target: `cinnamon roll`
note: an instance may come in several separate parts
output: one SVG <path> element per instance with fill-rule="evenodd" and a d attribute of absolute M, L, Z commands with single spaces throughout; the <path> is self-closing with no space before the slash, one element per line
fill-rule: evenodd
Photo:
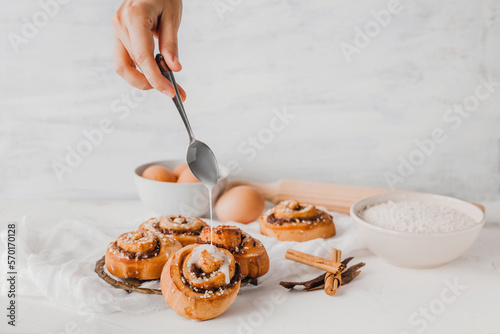
<path fill-rule="evenodd" d="M 234 226 L 220 225 L 212 229 L 208 228 L 203 229 L 199 237 L 197 243 L 206 244 L 212 243 L 218 247 L 226 249 L 231 252 L 238 263 L 240 264 L 242 277 L 258 278 L 267 273 L 269 269 L 269 258 L 266 249 L 260 241 L 254 238 L 249 234 Z"/>
<path fill-rule="evenodd" d="M 173 237 L 180 242 L 182 246 L 184 246 L 195 243 L 202 229 L 209 226 L 204 221 L 198 218 L 179 215 L 168 215 L 155 218 L 152 218 L 140 225 L 139 231 L 152 231 Z"/>
<path fill-rule="evenodd" d="M 172 254 L 183 247 L 178 241 L 170 237 L 149 231 L 136 231 L 125 233 L 119 236 L 116 241 L 110 243 L 106 250 L 105 263 L 107 270 L 113 275 L 123 279 L 132 278 L 143 280 L 150 280 L 160 278 L 162 269 L 165 264 Z"/>
<path fill-rule="evenodd" d="M 259 221 L 261 233 L 268 236 L 273 237 L 283 241 L 297 241 L 301 242 L 319 238 L 328 238 L 334 236 L 336 232 L 333 218 L 327 212 L 317 209 L 314 205 L 306 204 L 301 204 L 297 201 L 293 200 L 288 200 L 282 202 L 259 217 Z"/>
<path fill-rule="evenodd" d="M 228 250 L 210 245 L 191 244 L 176 252 L 164 267 L 161 276 L 161 288 L 163 296 L 168 305 L 178 314 L 187 318 L 201 320 L 206 320 L 214 318 L 226 311 L 234 301 L 238 293 L 241 281 L 239 264 L 235 260 L 233 256 Z"/>

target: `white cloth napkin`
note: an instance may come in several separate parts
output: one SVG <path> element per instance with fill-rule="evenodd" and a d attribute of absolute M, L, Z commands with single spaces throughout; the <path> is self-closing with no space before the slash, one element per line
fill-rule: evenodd
<path fill-rule="evenodd" d="M 98 277 L 94 270 L 96 261 L 104 255 L 107 245 L 122 233 L 136 229 L 141 222 L 129 222 L 116 228 L 89 219 L 84 221 L 64 220 L 56 223 L 39 218 L 25 217 L 17 223 L 17 251 L 19 280 L 18 287 L 19 293 L 23 295 L 42 295 L 59 305 L 86 312 L 100 312 L 104 313 L 125 312 L 132 314 L 140 314 L 168 308 L 161 295 L 147 295 L 134 292 L 130 293 L 111 286 Z M 259 285 L 276 284 L 282 280 L 312 278 L 317 271 L 313 268 L 284 259 L 286 249 L 291 248 L 328 258 L 331 247 L 343 250 L 343 257 L 347 257 L 357 250 L 362 249 L 362 245 L 355 232 L 350 217 L 333 213 L 337 231 L 337 236 L 326 240 L 318 239 L 303 243 L 278 241 L 260 234 L 257 222 L 246 225 L 231 222 L 263 242 L 268 252 L 271 261 L 270 272 L 259 280 Z M 159 281 L 144 283 L 143 287 L 159 288 Z M 6 243 L 6 231 L 2 231 L 1 236 L 2 243 Z M 2 255 L 2 263 L 5 263 L 5 251 Z"/>

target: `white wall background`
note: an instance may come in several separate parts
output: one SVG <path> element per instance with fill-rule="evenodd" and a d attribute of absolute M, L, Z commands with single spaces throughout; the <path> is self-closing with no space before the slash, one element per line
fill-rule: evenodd
<path fill-rule="evenodd" d="M 378 0 L 349 1 L 247 0 L 204 1 L 185 1 L 180 37 L 180 58 L 184 68 L 177 78 L 189 94 L 186 105 L 196 136 L 212 146 L 222 164 L 234 159 L 243 167 L 239 176 L 261 182 L 289 178 L 374 186 L 387 186 L 384 172 L 397 172 L 400 156 L 408 158 L 417 147 L 414 140 L 428 138 L 435 127 L 442 128 L 447 138 L 396 188 L 417 189 L 475 199 L 498 197 L 500 184 L 500 85 L 454 130 L 442 117 L 448 109 L 473 95 L 481 79 L 491 77 L 500 82 L 500 1 L 401 1 L 402 9 L 380 33 L 348 63 L 339 48 L 341 42 L 353 44 L 356 27 L 363 29 L 373 18 L 369 12 L 387 8 L 388 1 Z M 184 155 L 187 136 L 173 103 L 161 94 L 151 91 L 123 120 L 112 108 L 113 103 L 123 107 L 120 97 L 133 91 L 113 70 L 111 17 L 121 1 L 70 0 L 16 51 L 8 39 L 13 33 L 22 36 L 23 18 L 31 21 L 41 10 L 38 0 L 2 1 L 0 52 L 0 197 L 50 197 L 127 198 L 136 196 L 132 175 L 134 167 L 145 162 Z M 69 147 L 75 149 L 85 138 L 81 131 L 97 128 L 102 119 L 112 119 L 114 129 L 78 166 L 58 180 L 52 166 L 54 160 L 63 163 Z M 252 159 L 237 148 L 270 124 L 274 109 L 285 109 L 296 117 Z M 213 6 L 221 3 L 234 7 L 220 16 Z"/>

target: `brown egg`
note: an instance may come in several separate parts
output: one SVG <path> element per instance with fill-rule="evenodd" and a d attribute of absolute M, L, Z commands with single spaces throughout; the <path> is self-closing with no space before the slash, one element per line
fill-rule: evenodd
<path fill-rule="evenodd" d="M 162 166 L 158 165 L 151 165 L 144 170 L 142 174 L 142 177 L 152 180 L 166 182 L 176 182 L 176 177 L 172 175 L 172 173 L 166 168 Z"/>
<path fill-rule="evenodd" d="M 186 170 L 181 173 L 177 181 L 179 183 L 192 183 L 199 182 L 199 181 L 192 173 L 188 167 Z"/>
<path fill-rule="evenodd" d="M 178 178 L 188 167 L 187 163 L 182 163 L 184 164 L 179 165 L 173 170 L 172 174 Z"/>
<path fill-rule="evenodd" d="M 263 197 L 255 188 L 248 186 L 237 186 L 230 189 L 224 193 L 216 203 L 216 213 L 219 219 L 223 222 L 232 221 L 246 224 L 255 221 L 261 214 L 265 206 L 265 201 Z"/>

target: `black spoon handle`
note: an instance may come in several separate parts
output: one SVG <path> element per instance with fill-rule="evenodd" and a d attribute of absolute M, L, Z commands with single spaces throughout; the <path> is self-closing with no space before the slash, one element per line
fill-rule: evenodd
<path fill-rule="evenodd" d="M 177 108 L 187 130 L 190 140 L 190 142 L 194 142 L 195 138 L 185 111 L 175 79 L 174 75 L 172 71 L 168 66 L 162 54 L 156 54 L 156 62 L 163 76 L 172 84 L 174 88 L 176 93 L 173 99 L 172 99 Z"/>

